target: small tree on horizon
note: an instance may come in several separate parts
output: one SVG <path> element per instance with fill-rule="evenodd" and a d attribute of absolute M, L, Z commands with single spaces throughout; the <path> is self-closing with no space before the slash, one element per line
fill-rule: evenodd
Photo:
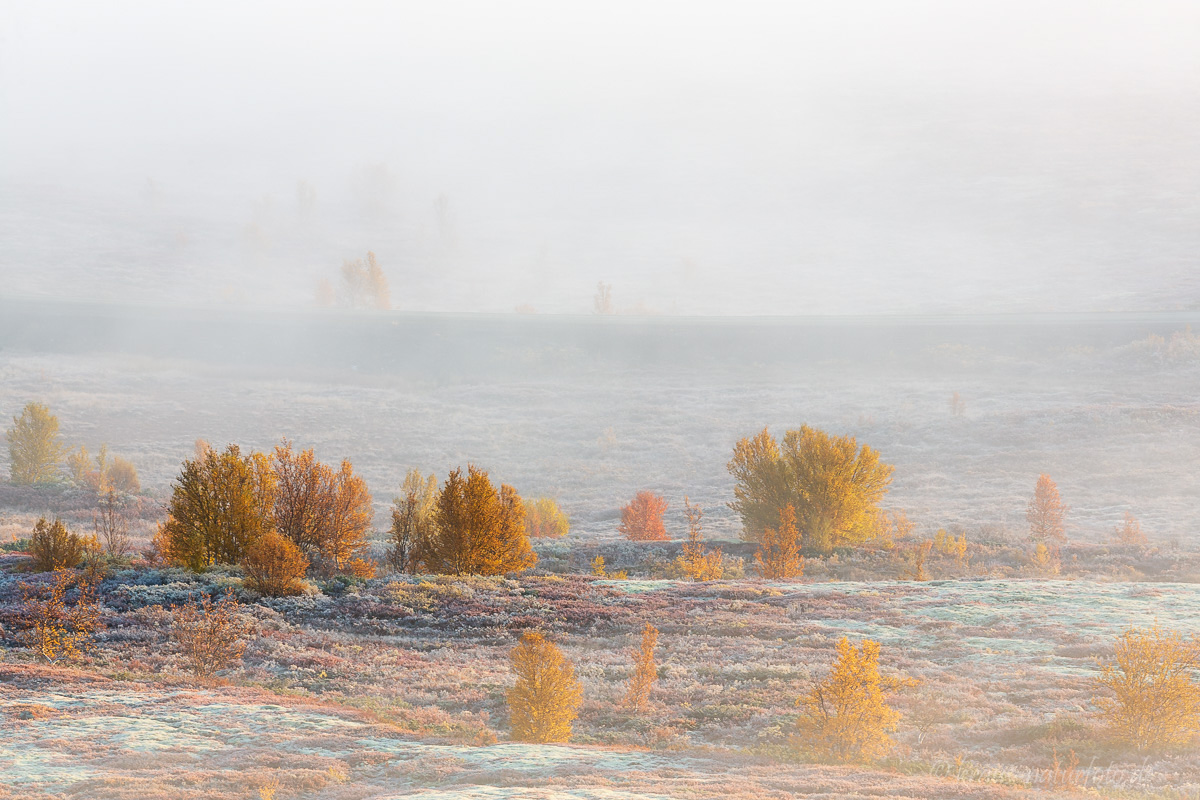
<path fill-rule="evenodd" d="M 593 310 L 596 315 L 610 315 L 614 313 L 614 309 L 612 299 L 612 285 L 601 281 L 597 284 L 597 290 L 593 300 Z"/>
<path fill-rule="evenodd" d="M 622 509 L 619 530 L 630 541 L 669 541 L 663 522 L 663 515 L 668 507 L 668 502 L 661 496 L 646 490 L 638 492 L 632 501 Z"/>
<path fill-rule="evenodd" d="M 10 459 L 10 477 L 13 484 L 22 485 L 53 483 L 60 478 L 60 464 L 65 454 L 59 433 L 59 422 L 46 405 L 30 401 L 23 409 L 20 415 L 13 417 L 13 425 L 6 430 Z"/>
<path fill-rule="evenodd" d="M 905 566 L 900 575 L 900 579 L 924 582 L 930 578 L 924 569 L 935 542 L 929 540 L 915 542 L 905 550 Z"/>
<path fill-rule="evenodd" d="M 517 679 L 515 685 L 506 693 L 511 719 L 512 736 L 514 740 L 537 743 L 568 742 L 572 734 L 572 725 L 582 701 L 582 690 L 574 674 L 573 666 L 555 645 L 550 642 L 539 632 L 529 631 L 524 634 L 521 641 L 513 650 L 510 657 Z"/>
<path fill-rule="evenodd" d="M 1148 540 L 1142 528 L 1139 520 L 1127 510 L 1124 514 L 1123 524 L 1118 526 L 1115 531 L 1114 540 L 1118 545 L 1143 547 L 1148 544 Z"/>
<path fill-rule="evenodd" d="M 1048 474 L 1039 474 L 1034 494 L 1027 507 L 1026 517 L 1030 527 L 1030 538 L 1034 543 L 1060 544 L 1066 542 L 1066 538 L 1063 520 L 1068 508 L 1061 500 L 1057 486 Z"/>
<path fill-rule="evenodd" d="M 373 252 L 368 252 L 365 263 L 360 259 L 344 261 L 342 268 L 343 287 L 347 304 L 354 308 L 371 308 L 381 310 L 387 310 L 391 308 L 390 291 L 386 277 Z"/>
<path fill-rule="evenodd" d="M 66 463 L 74 483 L 81 488 L 88 488 L 99 494 L 112 490 L 126 494 L 138 494 L 141 488 L 136 467 L 131 461 L 119 456 L 109 458 L 107 445 L 102 443 L 93 463 L 85 446 L 81 446 L 66 457 Z"/>
<path fill-rule="evenodd" d="M 569 532 L 570 522 L 568 515 L 562 510 L 553 498 L 541 497 L 531 503 L 527 503 L 525 520 L 527 535 L 531 538 L 561 538 Z"/>

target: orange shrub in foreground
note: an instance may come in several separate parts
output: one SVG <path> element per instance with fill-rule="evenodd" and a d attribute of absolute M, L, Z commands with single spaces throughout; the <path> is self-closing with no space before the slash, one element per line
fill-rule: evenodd
<path fill-rule="evenodd" d="M 814 751 L 818 755 L 838 762 L 869 762 L 883 756 L 891 749 L 892 741 L 888 733 L 896 729 L 900 714 L 886 704 L 885 692 L 915 685 L 916 681 L 882 677 L 879 671 L 880 644 L 866 639 L 857 649 L 844 636 L 837 645 L 838 659 L 826 680 L 818 684 L 797 702 L 803 712 L 798 723 L 797 746 Z"/>
<path fill-rule="evenodd" d="M 539 743 L 568 742 L 572 733 L 572 725 L 582 700 L 582 690 L 574 675 L 573 665 L 567 661 L 559 649 L 537 632 L 527 632 L 510 655 L 517 682 L 506 694 L 511 716 L 512 735 L 515 740 Z"/>

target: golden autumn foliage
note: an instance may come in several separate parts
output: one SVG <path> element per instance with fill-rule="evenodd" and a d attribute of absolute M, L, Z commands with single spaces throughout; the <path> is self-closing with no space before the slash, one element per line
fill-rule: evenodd
<path fill-rule="evenodd" d="M 96 488 L 99 483 L 99 472 L 92 469 L 92 460 L 85 446 L 80 446 L 79 448 L 66 454 L 65 463 L 72 482 L 77 486 L 83 487 L 90 486 Z M 97 457 L 98 461 L 103 458 L 104 452 L 102 447 L 102 453 Z"/>
<path fill-rule="evenodd" d="M 401 487 L 400 495 L 394 498 L 391 514 L 390 544 L 386 558 L 388 564 L 394 571 L 416 573 L 421 569 L 430 556 L 435 530 L 434 514 L 438 493 L 437 478 L 432 474 L 426 477 L 418 470 L 413 469 L 407 473 Z"/>
<path fill-rule="evenodd" d="M 669 505 L 664 498 L 649 491 L 644 490 L 638 492 L 632 501 L 622 508 L 619 530 L 630 541 L 669 541 L 663 522 L 663 515 Z"/>
<path fill-rule="evenodd" d="M 276 796 L 280 786 L 280 782 L 278 778 L 273 776 L 270 780 L 258 786 L 258 790 L 259 800 L 276 800 Z"/>
<path fill-rule="evenodd" d="M 233 564 L 240 563 L 248 546 L 273 528 L 274 474 L 265 456 L 255 453 L 243 457 L 238 446 L 230 444 L 223 453 L 211 448 L 198 449 L 196 458 L 185 461 L 168 505 L 168 520 L 161 526 L 162 536 L 160 547 L 170 560 L 196 571 L 221 563 Z"/>
<path fill-rule="evenodd" d="M 900 578 L 904 580 L 925 581 L 929 579 L 926 569 L 928 558 L 934 546 L 932 541 L 927 540 L 922 542 L 916 542 L 905 551 L 905 566 L 901 573 Z"/>
<path fill-rule="evenodd" d="M 602 555 L 598 555 L 590 562 L 591 574 L 597 577 L 614 580 L 627 580 L 628 574 L 626 570 L 622 570 L 611 572 L 606 569 L 605 560 Z"/>
<path fill-rule="evenodd" d="M 57 417 L 51 414 L 48 407 L 42 404 L 31 402 L 26 405 L 19 416 L 13 416 L 13 426 L 5 431 L 10 457 L 10 477 L 13 484 L 21 485 L 51 483 L 59 479 L 60 463 L 65 453 L 59 435 L 59 423 Z"/>
<path fill-rule="evenodd" d="M 221 670 L 229 668 L 241 661 L 246 645 L 241 639 L 246 631 L 237 614 L 238 605 L 230 590 L 221 599 L 214 603 L 208 596 L 204 596 L 199 603 L 192 601 L 174 610 L 171 632 L 171 638 L 176 642 L 193 673 L 198 677 L 208 677 Z"/>
<path fill-rule="evenodd" d="M 498 492 L 485 471 L 469 465 L 466 477 L 460 468 L 451 472 L 437 497 L 434 513 L 435 530 L 430 543 L 430 551 L 425 558 L 426 567 L 434 571 L 451 574 L 499 575 L 531 569 L 538 561 L 525 533 L 524 508 L 521 498 L 511 486 L 502 485 Z"/>
<path fill-rule="evenodd" d="M 754 436 L 741 439 L 735 445 L 733 455 L 727 467 L 736 482 L 734 490 L 735 500 L 728 505 L 741 516 L 744 538 L 757 542 L 763 531 L 778 524 L 781 511 L 790 504 L 796 510 L 798 498 L 786 463 L 775 438 L 765 428 Z"/>
<path fill-rule="evenodd" d="M 916 526 L 915 522 L 909 519 L 904 509 L 887 510 L 879 509 L 875 515 L 875 534 L 873 538 L 873 544 L 885 550 L 893 550 L 898 542 L 909 538 Z"/>
<path fill-rule="evenodd" d="M 30 537 L 29 552 L 33 559 L 33 570 L 37 572 L 49 572 L 59 569 L 73 569 L 79 566 L 84 559 L 85 551 L 83 539 L 77 534 L 70 532 L 65 524 L 56 518 L 51 524 L 43 516 L 35 524 Z"/>
<path fill-rule="evenodd" d="M 375 578 L 377 573 L 377 565 L 375 561 L 370 559 L 360 557 L 356 557 L 349 560 L 345 566 L 345 573 L 351 577 L 366 580 Z"/>
<path fill-rule="evenodd" d="M 332 470 L 317 460 L 313 450 L 294 451 L 290 441 L 285 439 L 274 448 L 271 458 L 276 480 L 275 500 L 273 513 L 276 529 L 300 548 L 307 558 L 318 553 L 325 534 L 326 522 L 331 510 L 331 494 Z"/>
<path fill-rule="evenodd" d="M 882 677 L 879 671 L 880 645 L 876 642 L 865 639 L 857 649 L 844 636 L 837 645 L 838 659 L 827 678 L 798 700 L 797 704 L 802 710 L 795 743 L 799 749 L 808 750 L 821 757 L 841 762 L 869 762 L 886 754 L 893 745 L 888 732 L 894 731 L 901 715 L 886 704 L 885 693 L 915 685 L 916 681 Z"/>
<path fill-rule="evenodd" d="M 559 649 L 538 632 L 526 632 L 509 657 L 518 680 L 507 694 L 513 740 L 537 743 L 568 742 L 572 733 L 572 725 L 582 701 L 582 690 L 574 675 L 573 665 L 567 661 Z"/>
<path fill-rule="evenodd" d="M 1163 746 L 1184 744 L 1192 740 L 1200 731 L 1200 640 L 1184 640 L 1178 632 L 1160 630 L 1157 626 L 1149 630 L 1129 629 L 1116 641 L 1112 663 L 1104 664 L 1096 684 L 1110 693 L 1095 700 L 1114 735 L 1141 751 Z"/>
<path fill-rule="evenodd" d="M 961 532 L 957 537 L 943 529 L 939 529 L 935 534 L 933 542 L 933 547 L 940 555 L 952 557 L 958 562 L 959 566 L 965 568 L 968 562 L 968 546 L 965 532 Z"/>
<path fill-rule="evenodd" d="M 682 547 L 682 554 L 676 560 L 675 568 L 678 572 L 694 581 L 720 580 L 724 573 L 724 557 L 721 548 L 709 550 L 704 547 L 701 526 L 703 512 L 701 508 L 691 505 L 689 499 L 685 497 L 685 514 L 688 520 L 688 538 Z"/>
<path fill-rule="evenodd" d="M 93 645 L 96 633 L 101 626 L 99 605 L 97 601 L 94 583 L 79 579 L 72 571 L 56 567 L 50 587 L 34 587 L 27 584 L 22 585 L 22 614 L 26 627 L 19 638 L 40 658 L 52 663 L 65 659 L 75 659 L 87 653 Z M 75 585 L 79 589 L 74 604 L 68 606 L 67 593 Z"/>
<path fill-rule="evenodd" d="M 1061 566 L 1060 550 L 1055 546 L 1049 546 L 1043 542 L 1036 542 L 1030 556 L 1030 562 L 1036 572 L 1042 576 L 1048 576 L 1060 574 Z"/>
<path fill-rule="evenodd" d="M 276 597 L 300 594 L 303 590 L 300 580 L 305 576 L 309 563 L 300 548 L 288 538 L 273 529 L 248 546 L 241 563 L 246 573 L 246 586 L 263 595 Z"/>
<path fill-rule="evenodd" d="M 108 463 L 101 483 L 101 490 L 111 489 L 128 494 L 135 494 L 141 491 L 140 481 L 136 467 L 132 462 L 119 456 L 114 456 L 112 461 Z"/>
<path fill-rule="evenodd" d="M 339 574 L 347 571 L 349 563 L 365 551 L 374 511 L 371 497 L 364 480 L 355 474 L 349 461 L 344 459 L 338 471 L 317 460 L 312 449 L 296 452 L 286 438 L 273 452 L 270 459 L 275 482 L 272 515 L 277 529 L 299 547 L 309 561 L 326 574 Z"/>
<path fill-rule="evenodd" d="M 1066 541 L 1063 518 L 1068 509 L 1061 499 L 1056 485 L 1048 474 L 1040 474 L 1033 494 L 1027 508 L 1026 517 L 1030 527 L 1030 538 L 1036 543 L 1061 543 Z"/>
<path fill-rule="evenodd" d="M 319 547 L 320 563 L 325 574 L 341 574 L 351 571 L 351 565 L 361 573 L 365 571 L 363 555 L 369 544 L 368 538 L 374 513 L 373 501 L 364 479 L 354 473 L 351 463 L 343 459 L 339 470 L 334 474 L 329 487 L 331 498 L 330 511 Z"/>
<path fill-rule="evenodd" d="M 366 550 L 374 506 L 364 480 L 355 474 L 349 461 L 343 461 L 338 471 L 317 461 L 311 449 L 297 453 L 285 439 L 270 456 L 256 451 L 243 456 L 239 447 L 231 444 L 222 453 L 202 442 L 197 442 L 195 458 L 185 461 L 168 506 L 169 516 L 154 539 L 154 549 L 166 560 L 198 571 L 219 563 L 243 563 L 249 548 L 273 530 L 295 543 L 306 560 L 328 575 L 346 572 L 351 562 Z"/>
<path fill-rule="evenodd" d="M 570 522 L 568 515 L 562 511 L 557 502 L 553 498 L 542 497 L 531 503 L 526 504 L 526 511 L 525 522 L 527 535 L 531 538 L 557 538 L 565 536 L 569 532 Z"/>
<path fill-rule="evenodd" d="M 109 458 L 106 444 L 102 444 L 93 462 L 86 448 L 82 446 L 67 456 L 66 461 L 73 482 L 78 486 L 88 488 L 99 493 L 111 491 L 127 494 L 137 494 L 140 490 L 140 483 L 135 465 L 130 461 L 118 456 Z"/>
<path fill-rule="evenodd" d="M 755 561 L 758 572 L 761 577 L 768 580 L 784 580 L 802 577 L 805 563 L 800 551 L 800 537 L 795 525 L 795 513 L 793 505 L 789 504 L 781 510 L 778 526 L 765 528 L 759 539 L 759 547 L 755 556 Z"/>
<path fill-rule="evenodd" d="M 646 622 L 643 631 L 640 646 L 634 654 L 634 671 L 630 678 L 624 701 L 625 706 L 636 711 L 644 710 L 649 700 L 650 692 L 657 677 L 657 667 L 655 659 L 655 651 L 658 639 L 658 629 Z"/>
<path fill-rule="evenodd" d="M 854 437 L 832 436 L 818 429 L 802 426 L 800 430 L 787 431 L 780 443 L 765 429 L 755 436 L 738 441 L 728 467 L 735 480 L 735 499 L 729 506 L 741 516 L 746 539 L 757 542 L 764 531 L 777 524 L 781 511 L 788 505 L 793 505 L 803 546 L 826 554 L 835 547 L 862 543 L 877 535 L 878 506 L 891 482 L 892 467 L 880 461 L 878 452 L 866 445 L 859 447 Z"/>

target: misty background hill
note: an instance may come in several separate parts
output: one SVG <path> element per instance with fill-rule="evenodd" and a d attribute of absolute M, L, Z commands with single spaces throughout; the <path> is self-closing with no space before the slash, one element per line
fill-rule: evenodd
<path fill-rule="evenodd" d="M 1200 202 L 1194 189 L 1200 182 L 1200 9 L 1192 3 L 1061 2 L 976 4 L 945 2 L 712 5 L 699 3 L 605 4 L 570 11 L 550 2 L 345 5 L 211 3 L 195 6 L 4 3 L 0 34 L 0 294 L 159 304 L 312 307 L 320 279 L 336 281 L 341 261 L 375 251 L 391 284 L 393 307 L 407 311 L 588 313 L 599 281 L 610 283 L 618 312 L 699 315 L 1191 310 L 1200 307 Z"/>

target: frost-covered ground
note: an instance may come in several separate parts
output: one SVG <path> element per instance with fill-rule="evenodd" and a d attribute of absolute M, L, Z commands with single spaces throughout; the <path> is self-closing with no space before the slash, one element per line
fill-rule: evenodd
<path fill-rule="evenodd" d="M 134 336 L 122 347 L 94 353 L 55 335 L 56 317 L 34 335 L 0 317 L 0 414 L 11 415 L 30 399 L 49 403 L 69 444 L 100 445 L 136 461 L 146 487 L 135 530 L 143 539 L 165 512 L 159 504 L 197 437 L 267 449 L 285 435 L 329 461 L 348 456 L 372 486 L 381 530 L 391 495 L 410 466 L 439 473 L 473 461 L 528 496 L 555 495 L 574 519 L 567 540 L 537 542 L 543 573 L 515 579 L 388 578 L 320 584 L 306 597 L 263 602 L 244 592 L 236 569 L 196 576 L 173 570 L 118 571 L 101 587 L 107 627 L 95 654 L 76 671 L 37 668 L 17 643 L 18 558 L 0 558 L 0 617 L 4 649 L 0 786 L 12 796 L 254 798 L 259 781 L 280 777 L 279 799 L 765 797 L 1002 797 L 1043 790 L 1056 756 L 1078 755 L 1080 780 L 1111 792 L 1200 794 L 1200 758 L 1188 751 L 1135 759 L 1108 740 L 1094 716 L 1092 679 L 1123 627 L 1155 624 L 1200 634 L 1195 552 L 1200 474 L 1189 467 L 1200 450 L 1200 350 L 1171 351 L 1145 335 L 1162 327 L 1121 334 L 1000 327 L 1000 341 L 967 325 L 933 330 L 909 348 L 886 326 L 813 328 L 756 359 L 717 327 L 659 328 L 621 340 L 621 328 L 532 323 L 537 347 L 483 341 L 442 364 L 436 342 L 386 338 L 387 318 L 359 325 L 317 356 L 289 340 L 287 364 L 264 361 L 263 344 L 234 337 L 227 362 L 193 344 Z M 777 433 L 804 423 L 858 436 L 897 468 L 888 506 L 906 508 L 922 537 L 943 526 L 969 535 L 970 565 L 934 555 L 929 573 L 963 580 L 894 583 L 902 561 L 884 550 L 808 562 L 809 583 L 778 585 L 739 581 L 703 585 L 651 580 L 671 551 L 617 540 L 618 509 L 640 488 L 663 491 L 672 505 L 667 528 L 680 537 L 684 495 L 705 508 L 706 533 L 742 556 L 725 465 L 735 440 L 770 425 Z M 920 687 L 895 699 L 904 716 L 893 759 L 877 771 L 795 764 L 788 754 L 797 697 L 826 671 L 840 636 L 880 640 L 886 670 L 919 679 Z M 526 748 L 507 742 L 508 653 L 522 630 L 544 629 L 576 664 L 586 694 L 572 747 Z M 227 587 L 240 593 L 252 635 L 244 665 L 218 686 L 197 686 L 168 640 L 173 604 Z M 1050 472 L 1071 508 L 1061 581 L 1029 580 L 1023 512 L 1039 472 Z M 77 494 L 0 486 L 0 537 L 25 536 L 37 514 L 62 513 L 76 529 L 89 530 L 93 509 Z M 660 627 L 660 678 L 649 712 L 637 717 L 619 708 L 638 632 L 647 620 Z M 1153 546 L 1136 552 L 1103 544 L 1126 509 L 1140 517 Z M 637 580 L 611 583 L 580 575 L 597 552 Z M 954 391 L 966 402 L 963 416 L 949 412 Z M 280 334 L 272 321 L 255 335 Z"/>
<path fill-rule="evenodd" d="M 85 674 L 36 667 L 11 639 L 0 694 L 13 735 L 0 749 L 0 774 L 16 797 L 33 788 L 79 797 L 137 797 L 182 785 L 204 797 L 242 797 L 254 781 L 277 772 L 290 790 L 280 798 L 452 796 L 468 784 L 477 796 L 525 796 L 529 787 L 546 791 L 545 797 L 720 797 L 869 795 L 891 785 L 897 797 L 1005 796 L 1000 787 L 1046 787 L 1056 755 L 1079 757 L 1079 781 L 1111 791 L 1200 793 L 1200 757 L 1187 750 L 1141 758 L 1110 742 L 1095 715 L 1093 681 L 1116 636 L 1128 625 L 1159 625 L 1200 635 L 1200 589 L 1193 585 L 1099 583 L 1087 581 L 970 581 L 785 584 L 746 582 L 599 581 L 576 576 L 519 579 L 383 578 L 302 598 L 255 602 L 247 595 L 243 618 L 254 630 L 243 668 L 225 674 L 231 685 L 196 687 L 168 640 L 171 605 L 199 592 L 240 586 L 236 575 L 152 572 L 115 574 L 103 587 L 108 628 Z M 884 671 L 921 682 L 892 701 L 904 715 L 887 780 L 877 772 L 797 765 L 788 754 L 797 697 L 826 672 L 840 637 L 881 641 Z M 512 680 L 506 656 L 523 629 L 544 629 L 576 665 L 586 697 L 571 747 L 532 748 L 510 743 L 504 693 Z M 659 679 L 648 712 L 637 716 L 620 707 L 641 625 L 649 620 L 659 627 Z M 0 616 L 10 620 L 17 579 L 9 575 L 0 588 Z M 936 779 L 950 775 L 974 786 L 948 788 Z"/>
<path fill-rule="evenodd" d="M 854 797 L 870 796 L 1003 798 L 1025 795 L 996 785 L 976 785 L 943 777 L 909 777 L 868 770 L 773 763 L 766 759 L 732 753 L 685 753 L 574 746 L 503 743 L 484 746 L 443 745 L 402 738 L 389 726 L 322 704 L 234 688 L 180 689 L 127 681 L 109 681 L 66 670 L 0 666 L 0 711 L 7 731 L 0 743 L 0 797 L 34 800 L 57 797 L 113 800 L 159 798 L 230 800 L 257 797 L 258 787 L 278 782 L 277 798 L 413 800 L 528 798 L 539 800 L 663 800 L 667 798 Z M 41 689 L 52 682 L 55 692 Z"/>

